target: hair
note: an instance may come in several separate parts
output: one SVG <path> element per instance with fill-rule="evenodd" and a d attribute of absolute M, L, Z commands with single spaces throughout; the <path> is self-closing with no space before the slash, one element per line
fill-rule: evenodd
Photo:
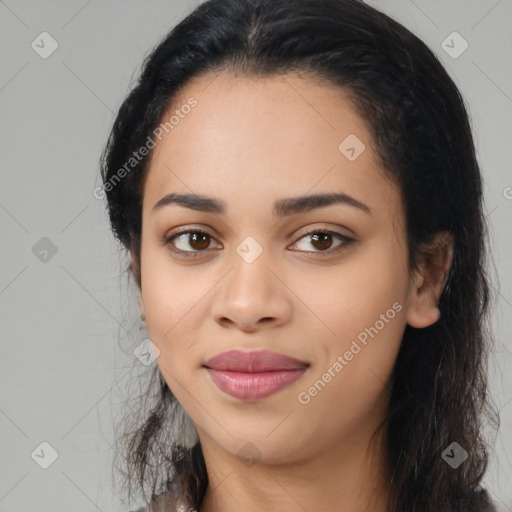
<path fill-rule="evenodd" d="M 261 78 L 298 72 L 345 92 L 358 115 L 367 123 L 382 171 L 399 187 L 405 205 L 410 270 L 415 269 L 421 252 L 437 233 L 448 232 L 453 236 L 453 260 L 438 304 L 441 320 L 424 329 L 406 326 L 392 375 L 389 406 L 384 422 L 386 429 L 385 443 L 392 474 L 390 512 L 444 512 L 493 510 L 490 498 L 480 484 L 488 464 L 488 444 L 483 435 L 484 418 L 497 429 L 497 417 L 493 415 L 487 390 L 487 361 L 491 340 L 488 318 L 490 288 L 487 272 L 486 224 L 483 209 L 482 180 L 464 98 L 435 55 L 420 39 L 390 17 L 358 0 L 209 0 L 202 3 L 170 31 L 145 59 L 138 81 L 120 107 L 101 159 L 101 169 L 112 233 L 132 257 L 128 270 L 140 288 L 140 261 L 142 198 L 150 155 L 141 159 L 114 184 L 114 177 L 139 148 L 145 145 L 178 95 L 191 79 L 207 72 L 228 72 Z M 160 379 L 155 402 L 143 424 L 125 435 L 126 480 L 130 491 L 151 488 L 145 502 L 157 503 L 159 489 L 198 508 L 209 481 L 199 441 L 190 448 L 170 442 L 169 428 L 178 422 L 179 405 L 156 366 L 151 377 Z M 469 454 L 467 459 L 456 471 L 443 460 L 442 452 L 455 441 Z"/>

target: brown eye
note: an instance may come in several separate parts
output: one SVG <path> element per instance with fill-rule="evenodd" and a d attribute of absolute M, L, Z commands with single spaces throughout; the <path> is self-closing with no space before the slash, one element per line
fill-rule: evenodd
<path fill-rule="evenodd" d="M 188 257 L 194 257 L 201 256 L 201 253 L 208 253 L 211 249 L 210 245 L 215 239 L 205 231 L 199 230 L 184 230 L 168 237 L 164 242 L 172 252 Z M 313 250 L 307 247 L 299 248 L 300 250 L 316 254 L 320 256 L 331 256 L 347 248 L 355 240 L 336 232 L 317 230 L 303 235 L 295 245 L 299 245 L 309 237 L 309 243 Z M 339 243 L 334 245 L 333 239 L 339 239 Z"/>
<path fill-rule="evenodd" d="M 187 255 L 194 255 L 194 253 L 206 252 L 208 250 L 213 239 L 208 233 L 200 230 L 182 231 L 171 236 L 165 240 L 165 244 L 170 246 L 171 250 L 178 253 L 188 253 Z"/>
<path fill-rule="evenodd" d="M 329 233 L 325 233 L 321 232 L 323 233 L 313 234 L 312 237 L 312 243 L 317 244 L 319 245 L 314 245 L 317 249 L 324 250 L 329 249 L 332 244 L 332 237 L 333 235 Z"/>
<path fill-rule="evenodd" d="M 207 249 L 210 243 L 210 239 L 209 235 L 201 233 L 193 233 L 190 235 L 189 242 L 190 246 L 197 250 L 202 250 Z"/>
<path fill-rule="evenodd" d="M 299 247 L 299 249 L 309 252 L 317 253 L 321 256 L 327 256 L 332 255 L 341 251 L 348 247 L 351 243 L 355 242 L 355 240 L 339 233 L 335 232 L 321 230 L 317 230 L 305 234 L 294 244 Z M 337 238 L 340 242 L 334 245 L 333 239 Z M 308 249 L 307 244 L 315 250 Z M 307 243 L 303 243 L 304 239 Z"/>

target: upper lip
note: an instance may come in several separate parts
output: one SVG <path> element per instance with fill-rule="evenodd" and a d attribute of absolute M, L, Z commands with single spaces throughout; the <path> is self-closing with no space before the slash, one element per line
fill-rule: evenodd
<path fill-rule="evenodd" d="M 302 369 L 307 367 L 309 364 L 294 358 L 275 352 L 267 350 L 250 351 L 236 350 L 231 350 L 215 355 L 204 363 L 206 367 L 217 370 L 224 370 L 244 372 L 258 372 L 284 370 Z"/>

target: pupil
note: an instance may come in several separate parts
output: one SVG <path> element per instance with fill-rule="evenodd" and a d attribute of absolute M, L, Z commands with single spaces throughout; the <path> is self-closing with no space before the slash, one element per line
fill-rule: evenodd
<path fill-rule="evenodd" d="M 194 243 L 199 243 L 199 247 L 195 247 L 200 249 L 205 248 L 204 245 L 205 244 L 207 235 L 199 233 L 194 233 L 193 232 L 192 237 Z M 198 242 L 198 238 L 202 238 L 203 240 Z M 206 243 L 206 248 L 208 245 L 208 243 Z"/>
<path fill-rule="evenodd" d="M 320 233 L 322 234 L 317 234 L 313 235 L 313 238 L 315 242 L 318 242 L 320 237 L 321 238 L 320 243 L 321 247 L 324 248 L 325 248 L 325 243 L 327 240 L 325 239 L 331 235 L 327 233 Z M 330 247 L 331 243 L 327 244 L 327 248 Z"/>

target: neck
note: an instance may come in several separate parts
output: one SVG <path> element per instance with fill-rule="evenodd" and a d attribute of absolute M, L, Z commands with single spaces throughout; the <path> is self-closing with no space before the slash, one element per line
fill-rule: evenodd
<path fill-rule="evenodd" d="M 383 442 L 383 429 L 370 442 L 368 438 L 353 439 L 337 447 L 330 447 L 322 452 L 316 452 L 315 457 L 305 458 L 285 464 L 269 464 L 262 461 L 250 465 L 227 453 L 202 432 L 201 441 L 209 478 L 209 484 L 199 512 L 254 512 L 258 511 L 301 512 L 312 510 L 323 512 L 335 510 L 341 512 L 386 512 L 389 498 L 390 487 Z"/>

